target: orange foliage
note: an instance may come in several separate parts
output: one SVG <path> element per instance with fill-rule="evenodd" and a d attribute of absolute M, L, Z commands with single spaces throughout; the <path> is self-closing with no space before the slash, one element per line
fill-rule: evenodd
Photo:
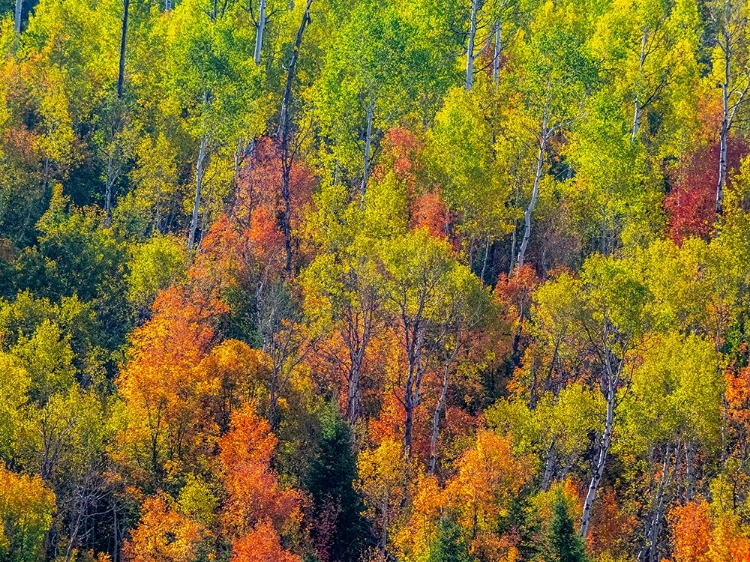
<path fill-rule="evenodd" d="M 381 177 L 389 170 L 393 170 L 398 179 L 412 179 L 417 169 L 417 158 L 425 146 L 411 131 L 402 127 L 394 127 L 387 132 L 382 142 L 383 152 L 380 164 L 375 171 L 375 177 Z M 411 188 L 413 182 L 409 182 Z"/>
<path fill-rule="evenodd" d="M 240 230 L 251 228 L 254 220 L 254 211 L 263 207 L 266 219 L 277 220 L 283 211 L 283 202 L 280 195 L 282 178 L 281 157 L 278 147 L 272 139 L 265 137 L 258 140 L 251 155 L 247 158 L 238 175 L 236 193 L 231 219 L 236 222 Z M 314 173 L 303 163 L 297 159 L 293 164 L 290 172 L 291 220 L 292 231 L 297 231 L 301 225 L 311 200 L 312 191 L 316 181 Z"/>
<path fill-rule="evenodd" d="M 446 485 L 446 501 L 459 515 L 458 523 L 474 538 L 472 548 L 486 556 L 492 556 L 486 560 L 500 560 L 507 556 L 509 549 L 514 545 L 508 536 L 496 536 L 496 530 L 500 519 L 508 514 L 508 508 L 512 499 L 516 497 L 523 486 L 532 478 L 534 465 L 531 456 L 516 457 L 512 450 L 510 439 L 499 435 L 491 431 L 480 431 L 477 436 L 476 446 L 465 453 L 457 462 L 458 472 Z"/>
<path fill-rule="evenodd" d="M 220 459 L 224 474 L 224 485 L 227 496 L 223 515 L 224 523 L 234 537 L 243 535 L 262 521 L 270 520 L 276 530 L 282 534 L 293 529 L 300 522 L 302 498 L 298 492 L 282 486 L 270 464 L 277 441 L 266 421 L 255 414 L 251 405 L 247 404 L 232 415 L 231 429 L 220 441 Z"/>
<path fill-rule="evenodd" d="M 534 290 L 541 284 L 541 280 L 530 265 L 525 264 L 519 269 L 514 269 L 512 276 L 502 273 L 499 277 L 495 290 L 495 297 L 505 306 L 507 315 L 516 322 L 523 316 L 527 315 L 531 305 L 531 297 Z"/>
<path fill-rule="evenodd" d="M 625 541 L 629 533 L 637 524 L 637 520 L 623 512 L 614 489 L 610 487 L 606 487 L 601 494 L 598 508 L 594 511 L 587 543 L 596 553 L 615 552 L 626 546 Z"/>
<path fill-rule="evenodd" d="M 413 228 L 425 228 L 432 236 L 442 239 L 447 239 L 450 217 L 449 212 L 438 191 L 433 191 L 422 194 L 414 203 L 412 213 L 412 224 Z"/>
<path fill-rule="evenodd" d="M 190 562 L 200 558 L 201 553 L 206 549 L 210 534 L 204 526 L 182 515 L 170 507 L 163 495 L 146 500 L 143 507 L 143 514 L 137 527 L 132 531 L 130 540 L 126 541 L 123 552 L 125 560 L 133 562 Z"/>
<path fill-rule="evenodd" d="M 259 260 L 264 262 L 268 262 L 275 258 L 279 262 L 277 267 L 283 267 L 282 259 L 282 254 L 284 242 L 283 234 L 278 225 L 275 213 L 266 206 L 261 206 L 253 210 L 251 216 L 251 224 L 247 235 L 251 245 L 253 255 Z"/>
<path fill-rule="evenodd" d="M 301 558 L 285 550 L 281 547 L 278 534 L 269 521 L 264 521 L 242 537 L 234 541 L 233 540 L 231 562 L 301 562 Z"/>
<path fill-rule="evenodd" d="M 198 454 L 209 454 L 212 448 L 205 435 L 216 434 L 213 422 L 206 412 L 206 399 L 215 392 L 210 381 L 206 380 L 203 372 L 196 367 L 206 355 L 214 339 L 214 333 L 209 324 L 209 312 L 191 299 L 181 289 L 171 288 L 159 294 L 154 305 L 154 315 L 147 323 L 133 331 L 130 341 L 129 360 L 116 381 L 120 394 L 126 402 L 130 426 L 120 435 L 125 449 L 131 449 L 137 458 L 136 463 L 158 474 L 166 462 L 192 458 Z"/>
<path fill-rule="evenodd" d="M 704 499 L 687 503 L 682 506 L 673 507 L 670 513 L 670 519 L 672 530 L 672 539 L 674 562 L 712 562 L 709 553 L 711 545 L 711 523 L 708 503 Z"/>

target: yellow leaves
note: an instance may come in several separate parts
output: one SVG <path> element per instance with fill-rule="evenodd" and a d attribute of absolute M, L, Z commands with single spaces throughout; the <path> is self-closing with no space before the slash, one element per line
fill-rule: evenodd
<path fill-rule="evenodd" d="M 17 474 L 8 470 L 0 462 L 0 556 L 7 560 L 29 561 L 39 559 L 44 538 L 52 523 L 52 517 L 55 510 L 55 494 L 45 485 L 40 477 Z"/>
<path fill-rule="evenodd" d="M 387 509 L 392 502 L 400 503 L 400 499 L 406 493 L 408 484 L 407 463 L 404 459 L 402 446 L 400 442 L 393 438 L 385 438 L 376 449 L 363 451 L 359 456 L 357 463 L 359 478 L 358 487 L 365 497 L 370 511 Z"/>
<path fill-rule="evenodd" d="M 447 484 L 446 491 L 449 504 L 460 513 L 459 522 L 466 528 L 474 528 L 478 531 L 490 532 L 500 518 L 507 514 L 509 503 L 534 474 L 534 465 L 532 456 L 516 457 L 511 446 L 510 439 L 489 431 L 479 431 L 475 448 L 468 450 L 457 463 L 458 473 Z"/>

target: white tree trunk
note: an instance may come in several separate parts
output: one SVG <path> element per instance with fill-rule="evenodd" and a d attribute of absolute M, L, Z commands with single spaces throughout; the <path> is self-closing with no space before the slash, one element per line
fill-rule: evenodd
<path fill-rule="evenodd" d="M 532 215 L 538 199 L 540 182 L 544 169 L 544 156 L 549 132 L 547 129 L 547 117 L 545 113 L 543 123 L 537 160 L 537 164 L 531 199 L 526 209 L 524 216 L 525 228 L 516 263 L 516 267 L 520 269 L 524 265 L 525 259 L 525 255 L 531 233 L 532 223 Z"/>
<path fill-rule="evenodd" d="M 636 140 L 640 128 L 641 112 L 642 108 L 639 98 L 637 94 L 634 104 L 634 114 L 633 123 L 631 131 L 631 139 Z M 646 56 L 646 47 L 648 35 L 648 31 L 644 29 L 641 40 L 639 63 L 639 71 L 642 77 L 644 68 Z"/>
<path fill-rule="evenodd" d="M 592 511 L 593 504 L 596 498 L 597 491 L 603 475 L 611 443 L 614 426 L 614 414 L 616 391 L 616 380 L 609 376 L 607 383 L 607 394 L 606 398 L 607 404 L 605 426 L 598 457 L 590 483 L 584 504 L 580 532 L 581 537 L 585 539 L 588 533 Z"/>
<path fill-rule="evenodd" d="M 192 217 L 187 248 L 192 249 L 194 245 L 198 228 L 198 222 L 202 191 L 205 162 L 207 154 L 208 134 L 203 134 L 200 144 L 196 168 L 196 189 L 192 213 Z"/>
<path fill-rule="evenodd" d="M 371 155 L 372 133 L 374 114 L 374 99 L 371 95 L 366 114 L 367 116 L 366 131 L 363 168 L 363 176 L 361 184 L 361 203 L 364 204 L 368 181 Z"/>
<path fill-rule="evenodd" d="M 471 90 L 473 83 L 474 63 L 475 57 L 474 50 L 477 27 L 477 14 L 479 7 L 479 0 L 472 0 L 472 7 L 466 59 L 466 73 L 465 86 L 466 90 Z"/>
<path fill-rule="evenodd" d="M 15 4 L 14 23 L 14 30 L 16 34 L 21 34 L 21 22 L 22 14 L 23 0 L 16 0 Z"/>
<path fill-rule="evenodd" d="M 493 82 L 496 86 L 499 84 L 500 61 L 502 49 L 502 25 L 500 21 L 496 22 L 495 41 L 492 72 Z"/>
<path fill-rule="evenodd" d="M 255 46 L 254 57 L 256 65 L 259 65 L 261 61 L 261 55 L 264 31 L 265 28 L 267 15 L 266 14 L 267 0 L 260 0 L 259 9 L 259 13 Z"/>

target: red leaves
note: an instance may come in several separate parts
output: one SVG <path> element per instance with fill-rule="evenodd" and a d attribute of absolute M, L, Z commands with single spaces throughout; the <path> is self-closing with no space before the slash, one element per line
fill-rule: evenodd
<path fill-rule="evenodd" d="M 663 202 L 668 215 L 669 235 L 678 244 L 690 236 L 706 238 L 710 235 L 716 218 L 715 207 L 716 192 L 718 181 L 719 145 L 713 144 L 699 150 L 686 159 L 686 163 L 674 180 L 674 186 Z M 741 140 L 729 138 L 727 150 L 727 182 L 731 185 L 732 171 L 738 169 L 741 158 L 748 152 L 747 145 Z"/>
<path fill-rule="evenodd" d="M 412 211 L 412 220 L 413 228 L 425 228 L 432 236 L 442 239 L 447 239 L 450 220 L 450 214 L 438 191 L 433 191 L 424 193 L 415 201 Z"/>
<path fill-rule="evenodd" d="M 417 157 L 424 148 L 423 143 L 408 129 L 401 127 L 394 127 L 387 132 L 383 141 L 383 154 L 381 162 L 376 170 L 375 177 L 382 177 L 388 170 L 392 169 L 398 179 L 407 179 L 413 177 L 418 168 Z"/>

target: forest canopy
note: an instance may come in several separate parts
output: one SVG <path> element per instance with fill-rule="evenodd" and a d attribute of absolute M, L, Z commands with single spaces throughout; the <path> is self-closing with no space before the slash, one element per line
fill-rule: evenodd
<path fill-rule="evenodd" d="M 0 0 L 0 562 L 750 562 L 750 2 L 741 0 Z"/>

